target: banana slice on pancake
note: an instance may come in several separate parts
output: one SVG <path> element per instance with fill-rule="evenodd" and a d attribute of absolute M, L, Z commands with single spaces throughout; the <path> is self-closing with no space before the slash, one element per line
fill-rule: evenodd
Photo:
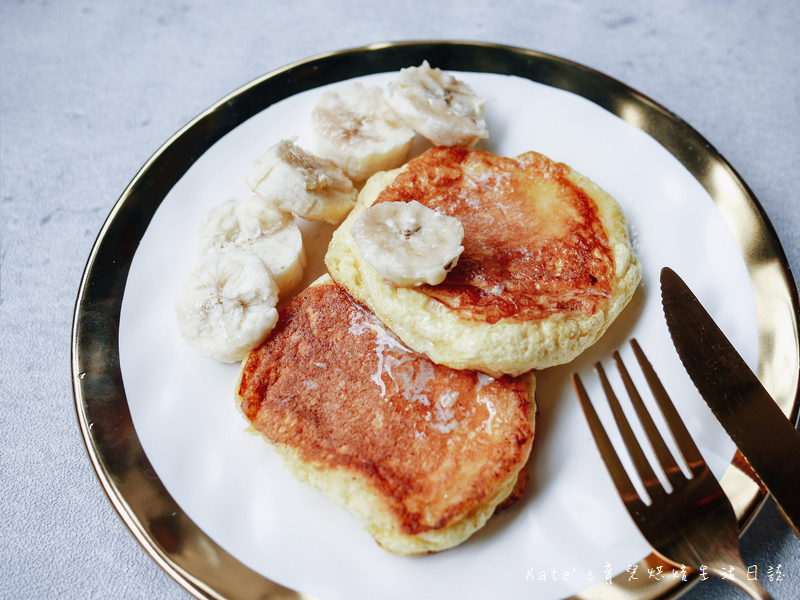
<path fill-rule="evenodd" d="M 277 284 L 282 298 L 294 289 L 302 278 L 306 262 L 306 256 L 302 235 L 296 219 L 293 215 L 279 209 L 276 204 L 256 195 L 241 201 L 229 200 L 213 208 L 207 215 L 199 229 L 199 251 L 201 255 L 213 248 L 221 248 L 230 244 L 252 253 L 265 263 Z"/>
<path fill-rule="evenodd" d="M 406 202 L 387 202 L 374 205 L 363 211 L 353 223 L 352 234 L 359 251 L 381 276 L 399 286 L 436 285 L 442 282 L 450 270 L 456 265 L 463 248 L 461 244 L 464 234 L 463 226 L 457 219 L 437 212 L 416 201 Z"/>
<path fill-rule="evenodd" d="M 326 159 L 321 158 L 298 146 L 291 140 L 283 140 L 267 150 L 255 161 L 246 177 L 246 183 L 254 193 L 277 204 L 282 209 L 304 219 L 338 224 L 351 211 L 358 193 L 352 182 L 336 164 Z"/>
<path fill-rule="evenodd" d="M 322 94 L 311 115 L 311 121 L 315 153 L 334 162 L 354 181 L 363 181 L 378 171 L 396 168 L 403 163 L 416 133 L 402 121 L 386 103 L 383 89 L 376 86 L 366 86 L 359 82 L 350 82 L 328 90 Z"/>
<path fill-rule="evenodd" d="M 387 102 L 398 115 L 414 130 L 429 140 L 435 145 L 472 147 L 478 140 L 489 137 L 483 111 L 485 100 L 477 95 L 468 84 L 455 78 L 451 73 L 433 67 L 425 60 L 420 66 L 401 69 L 400 75 L 388 85 Z"/>
<path fill-rule="evenodd" d="M 231 245 L 212 249 L 203 255 L 182 286 L 175 306 L 176 318 L 180 334 L 188 344 L 205 357 L 226 363 L 238 362 L 266 338 L 277 322 L 278 289 L 269 270 L 261 260 L 251 253 Z"/>

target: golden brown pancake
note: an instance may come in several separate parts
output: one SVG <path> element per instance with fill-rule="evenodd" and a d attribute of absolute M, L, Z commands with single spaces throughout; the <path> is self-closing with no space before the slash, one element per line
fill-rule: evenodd
<path fill-rule="evenodd" d="M 425 554 L 458 545 L 485 524 L 497 506 L 511 494 L 529 456 L 533 438 L 533 376 L 495 379 L 473 371 L 459 371 L 438 365 L 406 348 L 365 308 L 351 299 L 342 288 L 326 277 L 297 296 L 282 309 L 278 324 L 268 340 L 244 361 L 238 392 L 241 409 L 254 428 L 273 444 L 294 473 L 367 522 L 367 529 L 383 548 L 399 554 Z"/>
<path fill-rule="evenodd" d="M 631 247 L 626 220 L 616 201 L 599 187 L 569 167 L 532 151 L 513 158 L 459 148 L 437 147 L 412 160 L 402 169 L 377 174 L 367 182 L 352 213 L 334 235 L 325 260 L 332 278 L 373 311 L 405 343 L 439 363 L 456 368 L 478 369 L 494 375 L 522 373 L 567 362 L 595 342 L 628 303 L 641 278 L 641 269 Z M 354 219 L 373 203 L 416 200 L 437 211 L 460 219 L 464 228 L 464 250 L 454 270 L 437 286 L 400 287 L 383 280 L 360 254 L 350 233 Z"/>

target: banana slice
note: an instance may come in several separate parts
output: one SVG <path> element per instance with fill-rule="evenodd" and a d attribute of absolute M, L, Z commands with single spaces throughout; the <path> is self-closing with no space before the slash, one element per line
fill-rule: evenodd
<path fill-rule="evenodd" d="M 175 307 L 177 323 L 181 336 L 203 356 L 222 362 L 229 363 L 241 360 L 265 339 L 277 322 L 278 289 L 269 271 L 263 262 L 252 254 L 230 245 L 220 248 L 214 248 L 205 253 L 181 288 Z"/>
<path fill-rule="evenodd" d="M 409 202 L 395 201 L 377 203 L 363 211 L 353 222 L 352 232 L 357 248 L 364 258 L 385 279 L 399 286 L 407 287 L 425 284 L 436 285 L 444 280 L 449 270 L 456 265 L 463 248 L 464 228 L 459 220 L 435 211 L 414 200 Z"/>
<path fill-rule="evenodd" d="M 357 191 L 351 180 L 331 161 L 320 158 L 301 148 L 290 140 L 283 140 L 270 148 L 256 160 L 246 178 L 246 183 L 254 193 L 268 200 L 276 202 L 281 209 L 308 220 L 323 221 L 334 224 L 340 223 L 353 207 L 357 196 Z"/>
<path fill-rule="evenodd" d="M 302 278 L 306 262 L 306 258 L 301 231 L 294 216 L 290 213 L 280 210 L 276 204 L 256 195 L 241 201 L 229 200 L 213 208 L 207 215 L 199 230 L 199 250 L 201 255 L 213 247 L 218 249 L 230 244 L 252 253 L 266 264 L 277 285 L 281 299 L 293 290 Z"/>
<path fill-rule="evenodd" d="M 396 79 L 388 85 L 387 102 L 398 115 L 413 129 L 436 145 L 472 147 L 480 139 L 489 137 L 483 111 L 485 100 L 476 95 L 469 85 L 457 79 L 449 73 L 436 68 L 431 68 L 428 62 L 424 61 L 421 66 L 402 69 Z"/>
<path fill-rule="evenodd" d="M 350 82 L 326 91 L 321 96 L 311 115 L 312 133 L 317 154 L 334 162 L 354 181 L 363 181 L 378 171 L 396 168 L 403 163 L 416 133 L 402 121 L 386 103 L 383 89 L 375 86 L 368 87 L 359 82 Z"/>

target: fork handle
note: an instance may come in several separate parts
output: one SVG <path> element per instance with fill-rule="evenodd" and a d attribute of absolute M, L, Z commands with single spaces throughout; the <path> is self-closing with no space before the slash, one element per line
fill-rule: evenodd
<path fill-rule="evenodd" d="M 774 600 L 772 596 L 755 580 L 741 579 L 733 579 L 731 582 L 751 596 L 755 600 Z"/>
<path fill-rule="evenodd" d="M 754 579 L 742 578 L 733 578 L 727 575 L 727 572 L 721 568 L 717 568 L 711 567 L 711 571 L 715 576 L 728 582 L 734 585 L 742 590 L 755 600 L 774 600 L 772 596 Z M 734 566 L 738 566 L 741 570 L 745 570 L 744 566 L 734 561 Z"/>

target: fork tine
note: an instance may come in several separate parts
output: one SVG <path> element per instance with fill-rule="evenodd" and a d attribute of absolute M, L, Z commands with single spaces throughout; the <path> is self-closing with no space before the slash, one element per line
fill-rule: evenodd
<path fill-rule="evenodd" d="M 663 488 L 644 453 L 631 427 L 629 422 L 622 409 L 618 399 L 609 381 L 601 364 L 597 362 L 595 366 L 614 418 L 632 462 L 641 480 L 651 497 L 659 492 L 663 493 Z"/>
<path fill-rule="evenodd" d="M 638 494 L 618 456 L 599 418 L 577 373 L 572 373 L 572 379 L 573 385 L 579 398 L 581 405 L 601 456 L 623 501 L 626 505 L 639 499 Z"/>
<path fill-rule="evenodd" d="M 694 475 L 708 468 L 706 464 L 680 416 L 655 371 L 636 340 L 632 338 L 631 343 L 637 359 L 665 420 L 672 436 L 684 460 Z"/>
<path fill-rule="evenodd" d="M 657 459 L 674 489 L 684 476 L 673 455 L 668 448 L 661 434 L 656 426 L 639 393 L 635 386 L 629 373 L 623 362 L 619 352 L 615 351 L 612 355 L 638 418 L 644 430 Z M 631 342 L 635 350 L 638 348 L 637 360 L 645 356 L 633 339 Z M 650 372 L 655 377 L 655 373 L 651 366 Z M 652 382 L 648 381 L 652 390 Z"/>

